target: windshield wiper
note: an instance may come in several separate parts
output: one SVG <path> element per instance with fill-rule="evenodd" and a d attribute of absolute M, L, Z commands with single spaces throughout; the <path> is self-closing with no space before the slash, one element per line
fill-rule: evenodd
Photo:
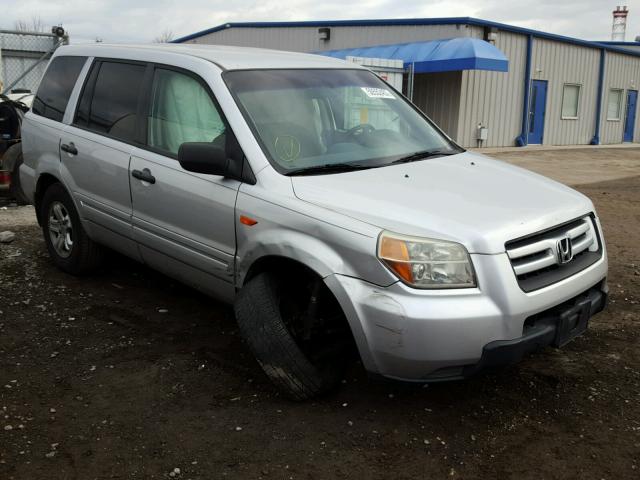
<path fill-rule="evenodd" d="M 285 174 L 291 176 L 337 173 L 374 168 L 371 166 L 366 166 L 358 164 L 342 163 L 334 163 L 330 164 L 326 164 L 296 169 Z"/>
<path fill-rule="evenodd" d="M 411 162 L 425 159 L 440 156 L 445 156 L 454 155 L 461 152 L 455 151 L 429 150 L 421 151 L 399 158 L 390 163 L 394 164 L 407 163 Z"/>

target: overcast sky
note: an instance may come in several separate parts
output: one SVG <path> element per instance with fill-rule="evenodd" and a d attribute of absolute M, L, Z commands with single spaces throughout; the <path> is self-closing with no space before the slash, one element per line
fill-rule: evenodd
<path fill-rule="evenodd" d="M 611 13 L 617 3 L 603 0 L 466 0 L 451 2 L 432 0 L 367 0 L 350 2 L 330 0 L 183 0 L 179 2 L 164 0 L 1 0 L 0 28 L 13 28 L 15 20 L 29 20 L 38 15 L 46 25 L 61 24 L 70 33 L 72 43 L 92 41 L 99 38 L 106 42 L 150 42 L 167 28 L 177 37 L 229 22 L 392 18 L 469 16 L 592 40 L 610 40 L 612 17 Z M 640 0 L 627 0 L 630 12 L 626 40 L 633 40 L 640 32 Z"/>

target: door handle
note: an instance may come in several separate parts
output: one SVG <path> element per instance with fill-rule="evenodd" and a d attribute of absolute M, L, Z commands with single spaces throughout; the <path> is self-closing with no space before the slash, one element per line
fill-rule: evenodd
<path fill-rule="evenodd" d="M 156 179 L 155 178 L 151 173 L 151 172 L 148 168 L 144 168 L 142 171 L 138 170 L 132 170 L 131 175 L 135 178 L 140 180 L 151 184 L 155 184 Z"/>
<path fill-rule="evenodd" d="M 71 155 L 77 155 L 78 151 L 73 142 L 68 143 L 70 144 L 61 144 L 60 149 L 65 152 L 70 154 Z"/>

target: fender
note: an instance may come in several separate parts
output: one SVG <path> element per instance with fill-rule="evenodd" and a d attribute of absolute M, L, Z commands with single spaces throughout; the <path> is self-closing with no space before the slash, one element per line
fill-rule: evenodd
<path fill-rule="evenodd" d="M 364 279 L 379 286 L 387 286 L 398 280 L 391 273 L 376 257 L 377 237 L 346 229 L 317 218 L 310 219 L 307 215 L 273 204 L 252 196 L 246 196 L 240 193 L 236 209 L 236 239 L 237 243 L 235 277 L 236 287 L 241 288 L 252 265 L 264 257 L 282 257 L 302 264 L 318 274 L 322 278 L 337 274 Z M 240 223 L 237 219 L 242 215 L 253 215 L 247 212 L 261 212 L 255 224 L 250 226 Z"/>
<path fill-rule="evenodd" d="M 239 289 L 244 284 L 246 277 L 252 266 L 266 257 L 278 257 L 298 262 L 316 273 L 319 277 L 324 278 L 337 271 L 352 271 L 336 251 L 328 245 L 317 238 L 298 231 L 290 231 L 284 232 L 279 229 L 271 229 L 261 233 L 259 237 L 248 240 L 239 249 L 236 258 L 236 284 Z"/>

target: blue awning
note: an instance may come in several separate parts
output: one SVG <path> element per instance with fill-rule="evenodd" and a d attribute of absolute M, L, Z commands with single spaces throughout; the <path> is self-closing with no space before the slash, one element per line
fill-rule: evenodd
<path fill-rule="evenodd" d="M 414 63 L 414 73 L 422 73 L 467 70 L 484 70 L 508 72 L 508 60 L 504 53 L 493 45 L 483 40 L 466 37 L 400 44 L 384 45 L 317 52 L 322 55 L 344 59 L 348 56 L 374 58 L 403 60 L 405 68 Z"/>

